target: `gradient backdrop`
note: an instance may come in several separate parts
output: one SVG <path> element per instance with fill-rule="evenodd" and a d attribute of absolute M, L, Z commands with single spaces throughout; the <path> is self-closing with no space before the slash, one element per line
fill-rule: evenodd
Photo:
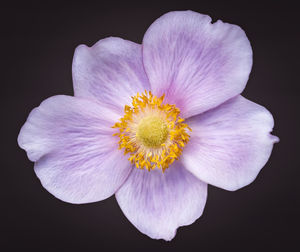
<path fill-rule="evenodd" d="M 292 251 L 299 239 L 299 185 L 300 176 L 299 155 L 299 110 L 299 55 L 300 39 L 298 9 L 287 1 L 255 2 L 246 3 L 223 1 L 162 1 L 156 3 L 149 1 L 132 4 L 128 2 L 119 3 L 98 0 L 96 4 L 90 4 L 86 2 L 58 3 L 47 4 L 26 2 L 21 4 L 15 2 L 1 6 L 1 125 L 2 138 L 0 194 L 1 198 L 0 251 L 11 251 L 89 251 L 160 251 Z M 218 19 L 241 26 L 245 31 L 252 45 L 254 54 L 254 65 L 248 84 L 243 94 L 247 98 L 264 106 L 271 111 L 275 119 L 274 134 L 280 137 L 281 142 L 275 145 L 271 159 L 252 184 L 235 192 L 230 192 L 209 186 L 207 203 L 203 216 L 190 226 L 179 229 L 174 240 L 170 242 L 152 240 L 138 231 L 124 216 L 113 197 L 101 202 L 83 205 L 74 205 L 62 202 L 51 195 L 42 187 L 33 170 L 33 164 L 28 160 L 24 151 L 18 148 L 16 140 L 20 128 L 25 121 L 30 111 L 48 97 L 59 94 L 73 95 L 71 69 L 73 53 L 76 46 L 83 43 L 91 46 L 100 39 L 110 36 L 117 36 L 140 43 L 147 28 L 157 18 L 168 11 L 189 9 L 212 16 L 214 21 Z"/>

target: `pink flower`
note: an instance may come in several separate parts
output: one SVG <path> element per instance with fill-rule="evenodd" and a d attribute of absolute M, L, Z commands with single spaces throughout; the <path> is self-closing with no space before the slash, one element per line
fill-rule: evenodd
<path fill-rule="evenodd" d="M 244 98 L 240 94 L 245 87 L 252 65 L 252 49 L 244 32 L 240 27 L 218 21 L 212 24 L 209 16 L 189 11 L 167 13 L 155 21 L 149 28 L 145 34 L 142 45 L 121 39 L 112 37 L 101 40 L 90 48 L 84 45 L 77 46 L 73 61 L 73 71 L 74 97 L 61 95 L 48 98 L 31 112 L 18 137 L 19 146 L 26 150 L 30 160 L 35 162 L 34 169 L 43 186 L 56 197 L 64 201 L 77 204 L 101 201 L 115 194 L 118 203 L 126 216 L 138 230 L 152 238 L 170 240 L 175 236 L 177 227 L 191 224 L 202 215 L 207 195 L 207 184 L 233 191 L 245 186 L 252 182 L 270 157 L 273 145 L 279 139 L 270 134 L 274 124 L 272 116 L 265 108 Z"/>

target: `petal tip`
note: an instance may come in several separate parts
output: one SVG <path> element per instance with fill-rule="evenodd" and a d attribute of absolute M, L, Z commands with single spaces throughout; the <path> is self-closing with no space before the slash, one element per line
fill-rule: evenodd
<path fill-rule="evenodd" d="M 270 134 L 269 133 L 271 140 L 272 138 L 273 144 L 278 143 L 280 142 L 280 138 L 274 135 Z"/>

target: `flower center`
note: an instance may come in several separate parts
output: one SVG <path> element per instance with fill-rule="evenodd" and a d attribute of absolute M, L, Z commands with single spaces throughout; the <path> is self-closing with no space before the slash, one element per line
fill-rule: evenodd
<path fill-rule="evenodd" d="M 159 117 L 157 116 L 149 116 L 142 118 L 138 125 L 137 134 L 136 132 L 136 137 L 144 146 L 152 148 L 158 148 L 167 140 L 169 132 L 166 122 Z"/>
<path fill-rule="evenodd" d="M 165 104 L 163 103 L 164 95 L 160 97 L 153 96 L 151 92 L 145 91 L 141 96 L 138 92 L 136 96 L 132 97 L 132 106 L 125 105 L 124 112 L 124 116 L 111 128 L 118 128 L 120 132 L 112 134 L 119 137 L 119 149 L 124 149 L 124 155 L 130 154 L 128 160 L 138 168 L 152 170 L 156 168 L 156 167 L 165 171 L 174 161 L 178 159 L 181 154 L 184 147 L 188 142 L 190 137 L 186 131 L 187 129 L 191 131 L 191 129 L 184 121 L 184 119 L 179 117 L 180 110 L 175 105 Z"/>

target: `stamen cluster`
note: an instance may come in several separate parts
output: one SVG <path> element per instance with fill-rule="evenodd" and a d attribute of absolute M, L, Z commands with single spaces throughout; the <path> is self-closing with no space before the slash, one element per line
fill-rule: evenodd
<path fill-rule="evenodd" d="M 132 98 L 132 106 L 125 105 L 124 112 L 124 116 L 111 128 L 118 128 L 119 132 L 112 135 L 119 136 L 119 149 L 124 149 L 124 155 L 130 153 L 129 161 L 134 164 L 137 168 L 151 170 L 158 168 L 164 172 L 174 161 L 178 159 L 181 154 L 184 147 L 188 142 L 190 137 L 186 131 L 187 129 L 191 131 L 191 129 L 184 121 L 184 119 L 179 117 L 180 111 L 175 105 L 163 104 L 164 95 L 158 98 L 151 93 L 146 91 L 133 97 Z M 148 137 L 153 137 L 153 141 L 149 141 Z M 143 136 L 138 132 L 142 132 Z"/>

